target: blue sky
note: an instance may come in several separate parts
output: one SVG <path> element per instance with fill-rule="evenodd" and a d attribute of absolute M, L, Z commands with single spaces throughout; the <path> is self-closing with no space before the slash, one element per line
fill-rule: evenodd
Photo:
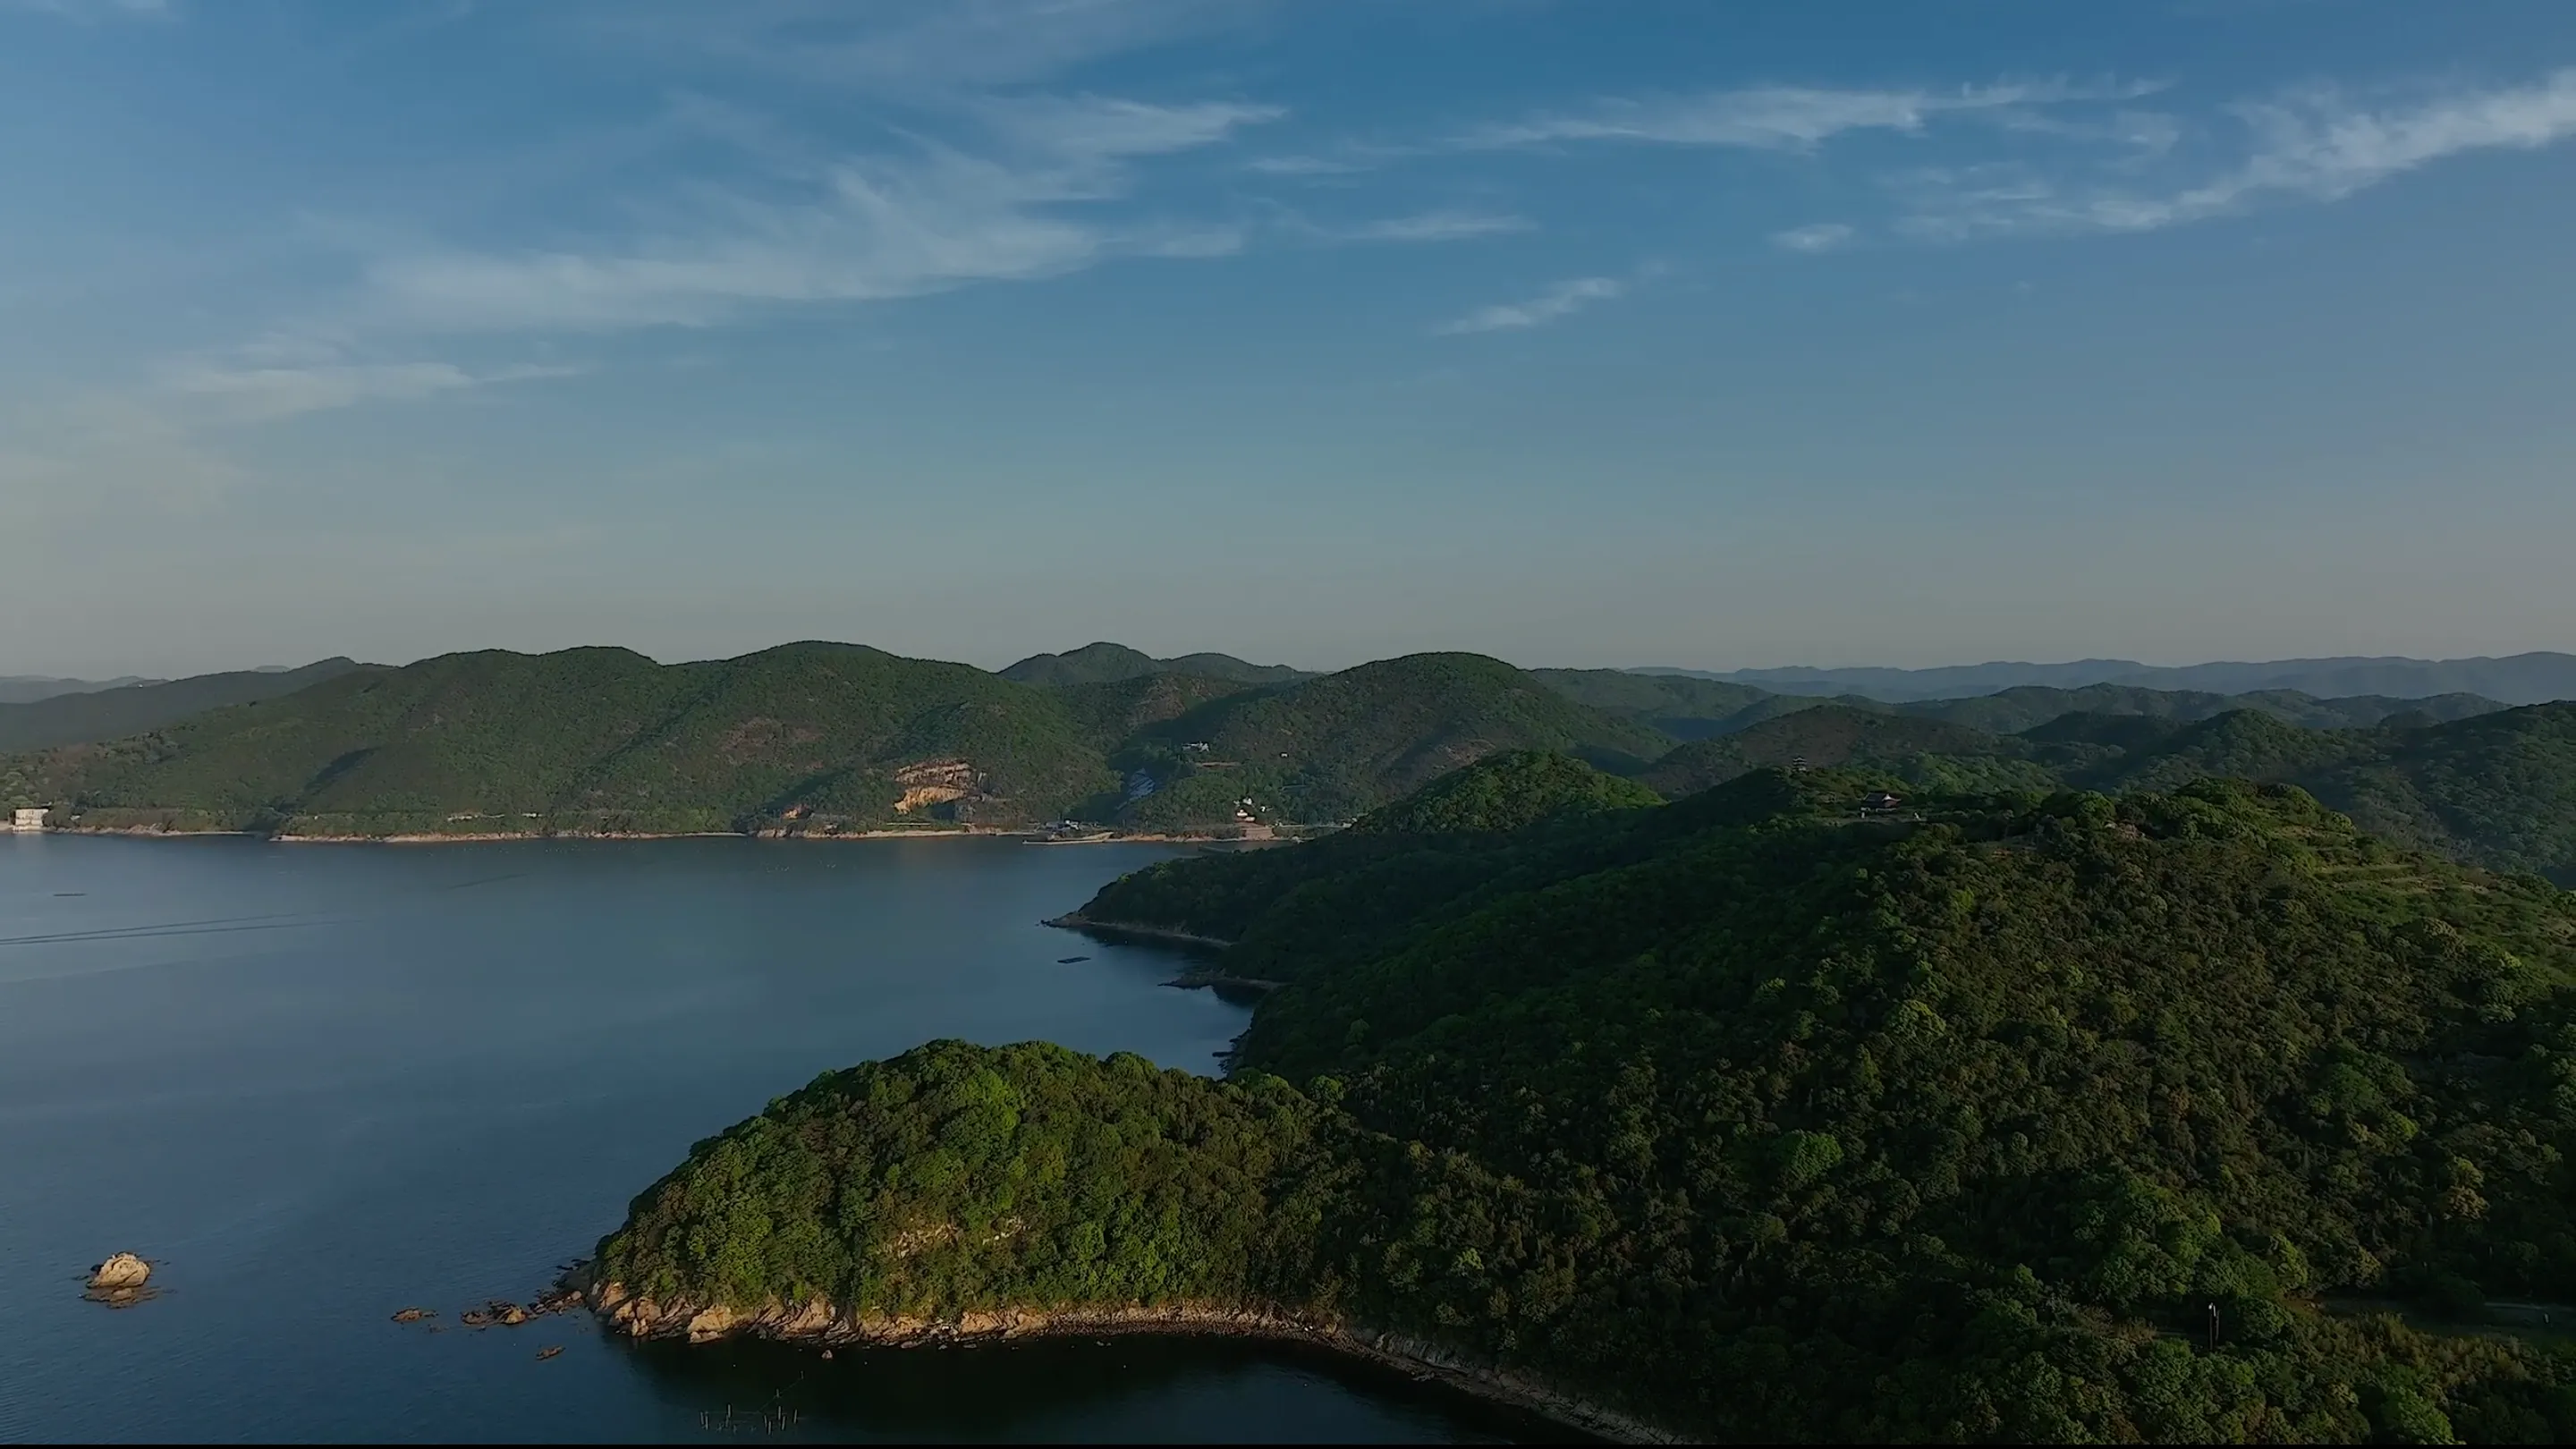
<path fill-rule="evenodd" d="M 2120 654 L 2160 662 L 2336 653 L 2474 654 L 2576 646 L 2575 502 L 2576 7 L 2551 0 L 1927 0 L 1623 3 L 1528 0 L 420 0 L 0 0 L 0 673 L 144 673 L 602 642 L 684 659 L 821 636 L 988 664 L 1096 638 L 1329 667 L 1421 648 L 1475 648 L 1528 664 L 1900 664 Z"/>

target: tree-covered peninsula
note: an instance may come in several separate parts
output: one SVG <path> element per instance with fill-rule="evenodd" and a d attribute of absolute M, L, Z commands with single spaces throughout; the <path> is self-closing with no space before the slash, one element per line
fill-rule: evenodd
<path fill-rule="evenodd" d="M 1763 769 L 1664 807 L 1545 810 L 1515 829 L 1355 830 L 1307 846 L 1169 865 L 1105 888 L 1083 916 L 1233 939 L 1214 969 L 1274 981 L 1221 1081 L 1040 1047 L 940 1045 L 823 1078 L 713 1140 L 641 1196 L 591 1268 L 599 1300 L 637 1332 L 744 1327 L 845 1339 L 1146 1322 L 1297 1333 L 1446 1365 L 1498 1387 L 1599 1410 L 1624 1429 L 1706 1437 L 2539 1441 L 2576 1435 L 2576 1352 L 2565 1337 L 2480 1326 L 2576 1296 L 2576 898 L 2534 878 L 2488 874 L 2380 843 L 2299 789 L 2201 780 L 2166 793 L 1926 795 L 1891 803 L 1888 776 Z"/>

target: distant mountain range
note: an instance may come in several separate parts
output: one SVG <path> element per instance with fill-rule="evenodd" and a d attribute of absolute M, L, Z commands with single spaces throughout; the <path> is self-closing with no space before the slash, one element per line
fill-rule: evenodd
<path fill-rule="evenodd" d="M 146 681 L 85 686 L 21 702 L 0 703 L 0 752 L 31 750 L 110 739 L 159 728 L 205 710 L 284 696 L 359 667 L 354 660 L 335 658 L 292 669 L 267 669 L 203 675 L 175 681 Z"/>
<path fill-rule="evenodd" d="M 49 804 L 85 827 L 250 830 L 309 835 L 745 832 L 824 835 L 938 822 L 1015 828 L 1068 817 L 1142 831 L 1347 822 L 1477 761 L 1519 750 L 1570 755 L 1674 798 L 1768 765 L 1864 766 L 1912 787 L 1979 790 L 2164 789 L 2207 774 L 2297 783 L 2378 831 L 2484 864 L 2576 880 L 2576 703 L 2515 708 L 2478 693 L 2316 695 L 2294 689 L 2166 690 L 2132 684 L 2016 685 L 1956 698 L 1891 700 L 1781 693 L 1738 680 L 1607 670 L 1524 670 L 1475 654 L 1414 654 L 1317 677 L 1213 654 L 1164 661 L 1111 643 L 1032 658 L 999 673 L 843 644 L 799 643 L 727 660 L 666 665 L 617 649 L 454 654 L 395 669 L 330 659 L 297 671 L 217 675 L 0 706 L 0 804 Z"/>
<path fill-rule="evenodd" d="M 2130 660 L 2093 659 L 2055 664 L 2004 662 L 1920 669 L 1791 667 L 1717 672 L 1658 667 L 1639 668 L 1628 672 L 1748 684 L 1774 693 L 1803 695 L 1856 695 L 1888 702 L 1974 696 L 2023 685 L 2071 689 L 2100 684 L 2234 694 L 2268 690 L 2294 690 L 2321 697 L 2376 695 L 2411 698 L 2458 693 L 2482 695 L 2512 705 L 2576 699 L 2576 654 L 2535 652 L 2499 658 L 2482 657 L 2439 661 L 2397 657 L 2349 657 L 2157 667 Z"/>
<path fill-rule="evenodd" d="M 106 680 L 89 680 L 43 676 L 23 676 L 0 676 L 0 704 L 28 703 L 67 694 L 91 692 L 135 685 L 160 683 L 165 681 L 136 676 L 127 676 Z"/>

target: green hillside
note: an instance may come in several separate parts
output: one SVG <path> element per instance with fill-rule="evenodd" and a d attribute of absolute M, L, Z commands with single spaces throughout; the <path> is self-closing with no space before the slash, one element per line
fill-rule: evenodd
<path fill-rule="evenodd" d="M 271 830 L 307 834 L 762 831 L 809 833 L 931 823 L 1021 826 L 1069 816 L 1143 830 L 1198 830 L 1236 825 L 1349 822 L 1473 761 L 1520 750 L 1574 756 L 1673 798 L 1770 766 L 1867 767 L 1903 790 L 2167 789 L 2212 775 L 2297 783 L 2395 838 L 2481 864 L 2576 880 L 2576 748 L 2563 721 L 2576 703 L 2500 711 L 2471 696 L 2418 701 L 2191 695 L 2104 686 L 1898 706 L 1772 695 L 1721 682 L 1594 671 L 1524 672 L 1480 655 L 1419 654 L 1311 679 L 1262 684 L 1170 669 L 1034 687 L 969 668 L 848 645 L 803 642 L 735 659 L 666 666 L 621 649 L 449 655 L 397 669 L 327 661 L 301 673 L 307 687 L 269 698 L 295 675 L 220 676 L 43 701 L 20 710 L 88 711 L 81 733 L 239 689 L 259 696 L 105 741 L 0 755 L 0 804 L 53 804 L 80 826 Z M 2091 704 L 2012 734 L 1980 729 L 1964 719 L 2018 720 L 2071 702 Z M 1115 645 L 1048 658 L 1124 668 Z M 2378 723 L 2330 730 L 2297 724 L 2299 712 Z"/>
<path fill-rule="evenodd" d="M 825 1300 L 857 1317 L 1170 1304 L 1286 1309 L 1407 1337 L 1695 1438 L 2537 1441 L 2576 1435 L 2576 1352 L 2564 1342 L 2428 1329 L 2359 1308 L 2362 1299 L 2411 1302 L 2419 1324 L 2478 1315 L 2481 1297 L 2568 1302 L 2576 1282 L 2576 898 L 2533 881 L 2482 875 L 2377 844 L 2297 790 L 2200 782 L 2168 796 L 1921 797 L 1921 821 L 1855 820 L 1863 776 L 1765 771 L 1677 804 L 1484 836 L 1364 836 L 1158 867 L 1169 924 L 1207 925 L 1206 902 L 1233 901 L 1248 939 L 1321 893 L 1376 900 L 1328 955 L 1263 1000 L 1222 1084 L 1037 1048 L 938 1047 L 819 1082 L 693 1152 L 601 1246 L 600 1277 L 673 1306 Z"/>
<path fill-rule="evenodd" d="M 1912 705 L 1895 714 L 1813 704 L 1751 728 L 1675 748 L 1637 775 L 1669 799 L 1769 766 L 1860 767 L 1882 772 L 1906 788 L 1944 790 L 2170 790 L 2197 779 L 2228 777 L 2296 784 L 2390 838 L 2490 868 L 2533 872 L 2576 884 L 2576 703 L 2476 711 L 2442 724 L 2429 721 L 2430 711 L 2391 711 L 2377 728 L 2305 729 L 2270 711 L 2249 706 L 2188 722 L 2170 714 L 2081 712 L 2065 714 L 2012 736 L 1926 717 Z"/>
<path fill-rule="evenodd" d="M 2499 869 L 2533 871 L 2576 888 L 2576 702 L 2526 707 L 2420 730 L 2384 733 L 2372 754 L 2309 773 L 2313 788 L 2370 829 Z"/>
<path fill-rule="evenodd" d="M 1585 708 L 1503 662 L 1472 654 L 1423 654 L 1376 662 L 1288 687 L 1223 698 L 1146 732 L 1147 739 L 1173 752 L 1176 768 L 1163 787 L 1130 807 L 1126 818 L 1140 824 L 1200 820 L 1244 797 L 1287 820 L 1347 821 L 1462 765 L 1507 750 L 1555 750 L 1630 769 L 1664 752 L 1671 742 L 1651 729 Z"/>
<path fill-rule="evenodd" d="M 1159 673 L 1185 674 L 1245 684 L 1276 684 L 1313 676 L 1286 666 L 1262 666 L 1220 653 L 1201 653 L 1160 660 L 1128 647 L 1108 642 L 1098 642 L 1061 654 L 1040 654 L 1018 661 L 999 671 L 1002 677 L 1022 683 L 1052 687 L 1111 683 Z"/>
<path fill-rule="evenodd" d="M 928 817 L 1011 822 L 1047 818 L 1111 787 L 1112 777 L 1075 716 L 1054 694 L 1011 684 L 966 666 L 905 659 L 853 645 L 795 644 L 731 660 L 666 667 L 624 650 L 582 649 L 534 657 L 498 652 L 445 656 L 399 670 L 358 670 L 288 698 L 216 711 L 129 741 L 62 752 L 20 770 L 94 826 L 166 823 L 179 828 L 265 828 L 304 833 L 726 830 L 788 824 L 823 829 Z"/>
<path fill-rule="evenodd" d="M 1663 803 L 1661 796 L 1643 784 L 1601 771 L 1572 756 L 1541 751 L 1516 751 L 1488 757 L 1436 779 L 1405 798 L 1367 813 L 1350 828 L 1361 834 L 1428 834 L 1510 831 L 1569 815 L 1639 808 Z"/>
<path fill-rule="evenodd" d="M 1690 794 L 1759 769 L 1805 765 L 1814 768 L 1854 766 L 1885 771 L 1912 785 L 1937 788 L 2050 788 L 2059 782 L 2052 770 L 2034 762 L 2040 752 L 2023 741 L 1941 721 L 1819 702 L 1744 730 L 1676 748 L 1639 777 L 1668 798 Z"/>
<path fill-rule="evenodd" d="M 1494 660 L 1422 655 L 1293 685 L 1256 686 L 1170 671 L 1096 683 L 1035 688 L 959 664 L 907 659 L 859 646 L 803 642 L 735 659 L 666 666 L 618 649 L 450 655 L 397 669 L 360 667 L 286 697 L 214 710 L 125 739 L 0 758 L 0 802 L 61 806 L 61 822 L 91 828 L 241 829 L 312 835 L 591 833 L 753 830 L 813 834 L 934 822 L 1018 827 L 1070 816 L 1146 828 L 1193 829 L 1234 824 L 1238 800 L 1253 796 L 1265 822 L 1344 820 L 1477 758 L 1512 749 L 1577 750 L 1631 767 L 1668 743 L 1649 730 L 1584 709 Z"/>
<path fill-rule="evenodd" d="M 1185 673 L 1161 672 L 1116 680 L 1054 687 L 1059 701 L 1081 726 L 1087 738 L 1105 754 L 1118 751 L 1141 731 L 1177 718 L 1202 705 L 1259 687 L 1219 678 Z"/>
<path fill-rule="evenodd" d="M 2229 776 L 2267 780 L 2293 779 L 2315 769 L 2340 763 L 2369 748 L 2371 737 L 2362 732 L 2308 730 L 2258 710 L 2235 710 L 2187 726 L 2158 741 L 2153 748 L 2120 761 L 2102 764 L 2090 772 L 2099 783 L 2129 788 L 2164 789 L 2206 776 Z"/>
<path fill-rule="evenodd" d="M 2438 725 L 2396 714 L 2373 729 L 2307 730 L 2257 710 L 2240 710 L 2188 725 L 2096 715 L 2069 716 L 2023 734 L 2067 781 L 2104 788 L 2167 788 L 2214 775 L 2296 783 L 2377 833 L 2488 868 L 2533 872 L 2576 885 L 2576 704 L 2555 704 L 2479 713 Z"/>
<path fill-rule="evenodd" d="M 292 670 L 242 671 L 52 695 L 32 702 L 0 704 L 0 754 L 113 739 L 159 728 L 209 709 L 280 697 L 362 667 L 347 658 L 333 658 Z"/>

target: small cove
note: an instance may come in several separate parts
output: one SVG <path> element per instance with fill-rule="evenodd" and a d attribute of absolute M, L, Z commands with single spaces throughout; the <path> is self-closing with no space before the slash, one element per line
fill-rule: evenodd
<path fill-rule="evenodd" d="M 946 1035 L 996 1043 L 1037 1037 L 1207 1071 L 1248 1014 L 1212 992 L 1171 990 L 1172 954 L 1044 928 L 1109 877 L 1176 852 L 1147 844 L 1042 851 L 1004 840 L 515 842 L 426 848 L 0 835 L 0 1280 L 0 1439 L 628 1439 L 1493 1440 L 1550 1435 L 1548 1426 L 1394 1374 L 1282 1345 L 1146 1338 L 820 1356 L 775 1344 L 626 1345 L 576 1315 L 514 1329 L 462 1330 L 455 1314 L 492 1296 L 526 1300 L 690 1146 L 823 1071 Z M 157 1260 L 154 1299 L 122 1312 L 80 1300 L 85 1265 L 124 1248 Z M 391 1324 L 394 1309 L 436 1309 L 432 1324 Z"/>

